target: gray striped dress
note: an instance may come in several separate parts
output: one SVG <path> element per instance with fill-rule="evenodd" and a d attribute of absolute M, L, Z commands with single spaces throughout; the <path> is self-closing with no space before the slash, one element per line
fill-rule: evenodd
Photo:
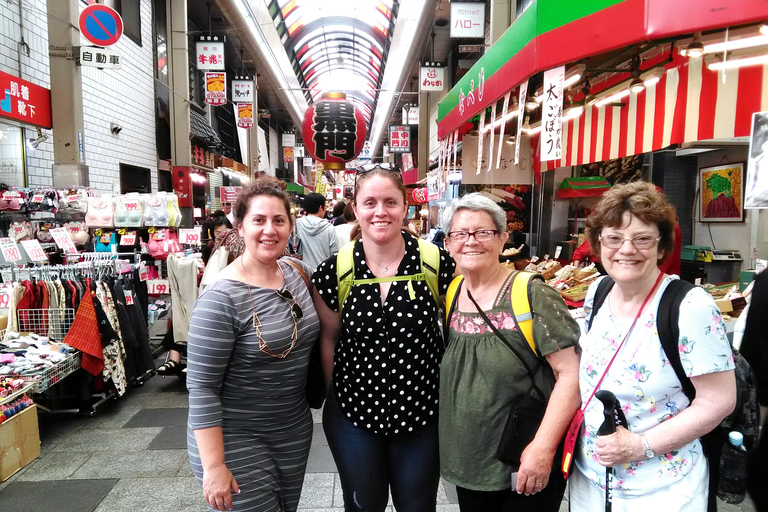
<path fill-rule="evenodd" d="M 296 298 L 303 312 L 303 319 L 298 322 L 298 341 L 288 356 L 280 359 L 259 350 L 259 342 L 254 328 L 251 295 L 260 321 L 262 337 L 272 352 L 278 355 L 290 347 L 294 326 L 288 302 L 271 289 L 261 288 L 232 280 L 220 280 L 206 290 L 196 302 L 189 329 L 187 386 L 189 390 L 189 414 L 187 432 L 189 459 L 196 478 L 202 485 L 203 471 L 193 430 L 219 426 L 223 428 L 225 462 L 242 491 L 232 495 L 234 511 L 295 511 L 298 505 L 312 437 L 312 420 L 305 395 L 305 386 L 310 352 L 319 335 L 319 321 L 308 289 L 301 275 L 288 263 L 278 261 L 286 278 L 284 287 Z M 304 263 L 299 262 L 309 277 L 311 271 Z"/>

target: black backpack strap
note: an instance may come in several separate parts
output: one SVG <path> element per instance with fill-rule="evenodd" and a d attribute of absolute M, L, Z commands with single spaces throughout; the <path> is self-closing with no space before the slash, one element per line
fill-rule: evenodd
<path fill-rule="evenodd" d="M 587 322 L 587 333 L 591 328 L 592 323 L 598 311 L 604 302 L 613 286 L 614 282 L 610 276 L 607 276 L 600 281 L 596 290 L 590 317 Z"/>
<path fill-rule="evenodd" d="M 679 333 L 679 308 L 684 298 L 695 285 L 680 279 L 670 281 L 661 298 L 658 309 L 657 326 L 661 345 L 682 386 L 685 395 L 692 401 L 695 397 L 695 389 L 690 379 L 685 373 L 681 361 L 678 347 Z"/>
<path fill-rule="evenodd" d="M 677 279 L 670 282 L 663 294 L 659 304 L 657 320 L 657 327 L 662 348 L 676 375 L 681 384 L 683 391 L 691 403 L 695 397 L 695 388 L 683 369 L 678 348 L 679 332 L 679 312 L 682 301 L 694 285 L 681 279 Z M 719 464 L 723 439 L 720 439 L 719 428 L 713 430 L 700 438 L 703 451 L 709 463 L 709 492 L 707 512 L 717 512 L 717 507 L 716 493 L 719 480 Z"/>

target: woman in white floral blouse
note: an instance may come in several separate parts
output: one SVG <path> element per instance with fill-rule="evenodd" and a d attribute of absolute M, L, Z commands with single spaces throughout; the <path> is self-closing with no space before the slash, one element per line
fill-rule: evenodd
<path fill-rule="evenodd" d="M 587 238 L 599 254 L 606 271 L 615 283 L 581 341 L 580 388 L 583 402 L 589 398 L 618 347 L 618 353 L 599 388 L 614 392 L 627 419 L 628 428 L 618 427 L 615 434 L 597 437 L 596 433 L 603 421 L 603 406 L 598 399 L 591 400 L 585 413 L 585 424 L 578 441 L 570 491 L 571 511 L 601 511 L 605 497 L 606 467 L 612 467 L 611 491 L 614 511 L 655 510 L 706 511 L 708 499 L 708 468 L 699 438 L 719 424 L 734 408 L 736 396 L 732 354 L 720 313 L 710 295 L 698 286 L 689 291 L 681 303 L 679 313 L 679 349 L 681 362 L 697 393 L 690 404 L 660 343 L 656 321 L 661 297 L 668 284 L 679 277 L 663 274 L 657 267 L 673 249 L 676 218 L 674 207 L 650 183 L 636 182 L 631 184 L 614 186 L 595 206 L 587 222 Z M 585 312 L 591 313 L 598 282 L 590 287 L 585 300 Z"/>

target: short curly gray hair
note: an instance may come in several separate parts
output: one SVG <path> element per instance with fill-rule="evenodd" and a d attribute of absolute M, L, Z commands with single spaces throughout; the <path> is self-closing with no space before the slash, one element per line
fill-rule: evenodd
<path fill-rule="evenodd" d="M 450 206 L 445 209 L 443 216 L 443 226 L 446 233 L 451 232 L 451 227 L 455 214 L 461 210 L 480 211 L 484 211 L 490 215 L 494 223 L 496 229 L 500 234 L 506 231 L 506 214 L 502 208 L 492 200 L 480 193 L 471 193 L 465 195 L 458 199 L 454 200 Z"/>

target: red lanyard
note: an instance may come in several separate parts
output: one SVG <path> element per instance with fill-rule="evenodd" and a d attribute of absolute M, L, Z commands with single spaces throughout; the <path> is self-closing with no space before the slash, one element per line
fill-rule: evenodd
<path fill-rule="evenodd" d="M 664 275 L 664 273 L 660 272 L 652 289 L 646 297 L 633 321 L 620 344 L 617 348 L 613 356 L 604 371 L 602 375 L 585 404 L 582 410 L 585 412 L 589 404 L 599 388 L 608 371 L 626 340 L 631 332 L 649 300 L 653 295 Z"/>

